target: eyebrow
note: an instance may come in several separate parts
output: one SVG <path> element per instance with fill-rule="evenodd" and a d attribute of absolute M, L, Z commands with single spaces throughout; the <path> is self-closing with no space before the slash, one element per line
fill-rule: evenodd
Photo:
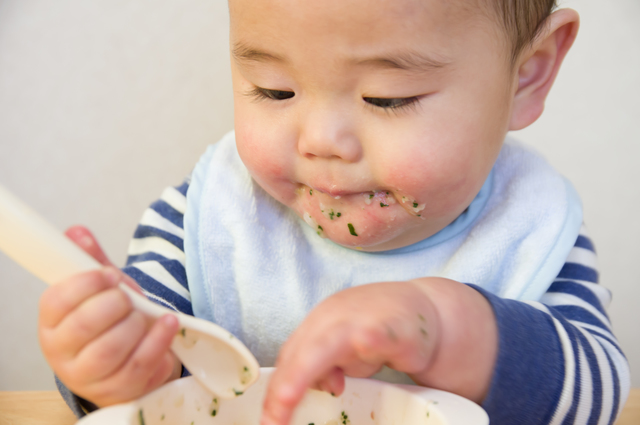
<path fill-rule="evenodd" d="M 440 60 L 425 54 L 413 51 L 408 51 L 395 54 L 390 56 L 386 56 L 367 58 L 356 61 L 359 64 L 375 68 L 386 69 L 397 69 L 417 73 L 429 72 L 439 70 L 445 68 L 452 63 L 446 60 Z"/>
<path fill-rule="evenodd" d="M 361 58 L 357 58 L 352 61 L 357 65 L 362 65 L 382 69 L 397 69 L 415 73 L 422 73 L 434 71 L 445 68 L 451 64 L 451 62 L 443 59 L 438 59 L 422 53 L 413 51 L 406 51 L 387 56 Z M 242 43 L 238 43 L 233 46 L 232 53 L 233 57 L 240 62 L 272 62 L 287 63 L 286 59 L 276 54 L 261 50 Z"/>
<path fill-rule="evenodd" d="M 285 59 L 275 54 L 264 51 L 254 48 L 242 43 L 237 43 L 233 46 L 232 53 L 233 57 L 237 60 L 243 62 L 267 62 L 271 61 L 276 62 L 286 62 Z"/>

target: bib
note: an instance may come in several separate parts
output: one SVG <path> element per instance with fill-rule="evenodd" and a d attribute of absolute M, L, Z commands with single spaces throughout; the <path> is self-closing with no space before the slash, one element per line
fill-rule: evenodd
<path fill-rule="evenodd" d="M 187 196 L 187 208 L 184 221 L 187 277 L 195 315 L 220 325 L 242 340 L 257 358 L 261 366 L 273 366 L 280 347 L 315 305 L 330 295 L 350 287 L 375 282 L 405 280 L 428 276 L 441 276 L 465 283 L 473 283 L 501 297 L 520 300 L 537 300 L 544 294 L 561 269 L 578 236 L 582 220 L 581 202 L 572 185 L 535 153 L 510 140 L 505 143 L 488 179 L 468 209 L 451 224 L 436 234 L 413 245 L 389 251 L 371 253 L 345 248 L 321 237 L 294 213 L 271 197 L 255 183 L 238 155 L 233 131 L 219 142 L 209 147 L 194 170 Z"/>

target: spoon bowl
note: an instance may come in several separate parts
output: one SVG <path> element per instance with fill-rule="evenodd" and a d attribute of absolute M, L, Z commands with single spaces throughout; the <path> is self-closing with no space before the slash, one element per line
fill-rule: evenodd
<path fill-rule="evenodd" d="M 255 358 L 242 342 L 227 331 L 211 322 L 168 309 L 152 302 L 123 283 L 118 286 L 128 295 L 136 309 L 156 319 L 167 314 L 173 314 L 178 320 L 181 328 L 172 341 L 171 349 L 200 384 L 221 398 L 233 398 L 243 393 L 259 376 L 259 365 Z M 0 185 L 0 249 L 20 265 L 45 282 L 52 285 L 76 274 L 102 268 L 101 264 L 82 250 L 11 193 Z"/>

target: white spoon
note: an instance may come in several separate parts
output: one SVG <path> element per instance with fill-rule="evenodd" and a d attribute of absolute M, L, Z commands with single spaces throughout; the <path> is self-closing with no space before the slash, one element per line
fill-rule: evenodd
<path fill-rule="evenodd" d="M 198 381 L 205 387 L 221 398 L 232 398 L 242 394 L 246 388 L 255 382 L 259 375 L 259 366 L 257 360 L 245 346 L 229 332 L 210 322 L 177 312 L 154 303 L 122 283 L 118 286 L 129 296 L 135 308 L 156 319 L 168 313 L 176 316 L 180 324 L 180 331 L 173 339 L 171 349 Z M 48 284 L 52 285 L 75 274 L 102 268 L 100 264 L 4 188 L 0 185 L 0 249 L 23 267 Z"/>

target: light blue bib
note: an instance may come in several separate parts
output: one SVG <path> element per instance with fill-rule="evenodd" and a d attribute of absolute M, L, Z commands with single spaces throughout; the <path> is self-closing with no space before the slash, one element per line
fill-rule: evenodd
<path fill-rule="evenodd" d="M 369 253 L 345 248 L 319 236 L 303 220 L 271 197 L 254 182 L 238 156 L 233 133 L 229 133 L 218 143 L 209 147 L 195 168 L 187 195 L 187 208 L 185 216 L 185 244 L 187 276 L 195 315 L 214 322 L 230 331 L 244 342 L 263 366 L 272 366 L 281 345 L 315 305 L 335 292 L 354 286 L 375 282 L 404 280 L 427 276 L 439 276 L 478 285 L 501 297 L 522 300 L 538 300 L 548 288 L 561 269 L 577 238 L 582 221 L 581 203 L 573 187 L 541 158 L 523 147 L 511 142 L 505 144 L 487 181 L 466 212 L 446 228 L 429 238 L 410 246 L 386 252 Z"/>

